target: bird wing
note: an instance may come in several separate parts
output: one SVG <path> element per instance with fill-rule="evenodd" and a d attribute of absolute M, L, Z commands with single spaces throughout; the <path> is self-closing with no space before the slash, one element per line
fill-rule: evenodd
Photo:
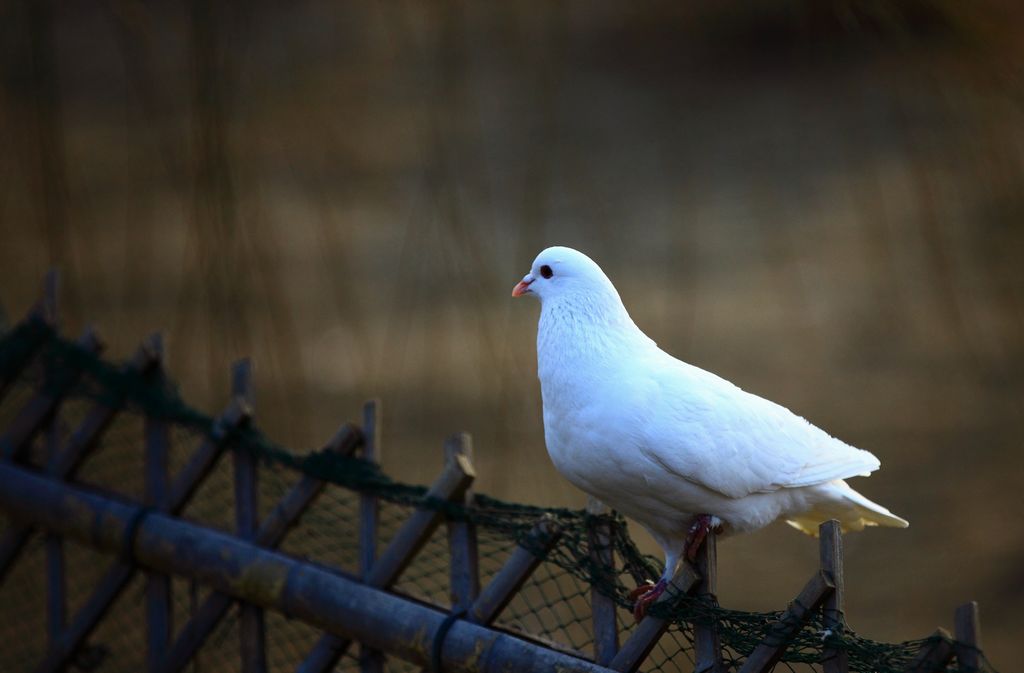
<path fill-rule="evenodd" d="M 744 391 L 720 377 L 665 355 L 651 363 L 644 387 L 650 396 L 647 400 L 647 423 L 641 448 L 647 458 L 677 476 L 732 498 L 818 484 L 869 473 L 881 466 L 876 456 L 838 440 L 780 405 Z"/>

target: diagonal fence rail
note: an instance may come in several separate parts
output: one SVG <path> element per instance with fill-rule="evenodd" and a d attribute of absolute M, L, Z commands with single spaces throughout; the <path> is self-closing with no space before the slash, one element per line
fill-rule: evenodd
<path fill-rule="evenodd" d="M 160 337 L 149 337 L 128 362 L 118 366 L 99 358 L 102 342 L 91 329 L 75 342 L 57 333 L 56 281 L 49 277 L 42 301 L 0 341 L 0 629 L 10 637 L 0 653 L 0 670 L 53 671 L 70 670 L 176 672 L 189 670 L 288 671 L 640 671 L 762 672 L 784 667 L 827 671 L 992 671 L 979 648 L 977 605 L 960 606 L 955 617 L 955 638 L 941 629 L 929 638 L 892 645 L 857 637 L 843 618 L 842 547 L 838 524 L 826 521 L 820 530 L 820 566 L 785 611 L 744 613 L 719 606 L 716 597 L 716 547 L 713 535 L 638 626 L 629 616 L 628 593 L 634 583 L 658 574 L 654 562 L 636 550 L 621 519 L 594 501 L 585 511 L 540 508 L 499 501 L 471 491 L 474 474 L 469 436 L 456 434 L 444 444 L 445 467 L 430 488 L 395 483 L 380 471 L 380 402 L 366 403 L 361 427 L 347 423 L 320 449 L 300 456 L 272 443 L 255 428 L 252 365 L 243 359 L 233 367 L 230 400 L 223 414 L 210 418 L 182 401 L 165 372 Z"/>

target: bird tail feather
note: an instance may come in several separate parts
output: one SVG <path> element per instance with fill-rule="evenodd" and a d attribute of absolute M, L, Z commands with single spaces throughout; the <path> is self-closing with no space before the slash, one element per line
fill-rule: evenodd
<path fill-rule="evenodd" d="M 826 520 L 835 519 L 840 522 L 843 532 L 859 531 L 869 526 L 878 526 L 900 528 L 907 528 L 910 523 L 883 506 L 870 500 L 850 487 L 844 481 L 832 482 L 840 488 L 840 497 L 835 500 L 824 502 L 812 509 L 786 520 L 786 523 L 803 532 L 816 537 L 818 533 L 818 526 Z"/>

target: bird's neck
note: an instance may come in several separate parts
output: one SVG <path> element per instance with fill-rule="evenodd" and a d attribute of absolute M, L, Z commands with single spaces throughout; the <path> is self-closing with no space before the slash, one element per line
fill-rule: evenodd
<path fill-rule="evenodd" d="M 633 322 L 618 296 L 614 295 L 565 296 L 543 303 L 538 330 L 538 372 L 542 380 L 568 375 L 582 369 L 589 371 L 619 362 L 623 354 L 640 348 L 655 347 L 654 343 Z"/>

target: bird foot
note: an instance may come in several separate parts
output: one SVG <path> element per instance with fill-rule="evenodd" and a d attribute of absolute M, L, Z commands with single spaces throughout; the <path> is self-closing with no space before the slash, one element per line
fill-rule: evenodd
<path fill-rule="evenodd" d="M 713 531 L 717 534 L 721 533 L 723 529 L 723 522 L 717 517 L 707 514 L 701 514 L 697 516 L 688 533 L 685 548 L 685 554 L 687 559 L 691 562 L 695 561 L 698 552 L 701 546 L 704 542 L 709 532 Z"/>
<path fill-rule="evenodd" d="M 649 606 L 655 602 L 665 591 L 667 587 L 667 581 L 663 578 L 656 583 L 648 582 L 637 587 L 629 594 L 629 598 L 634 601 L 633 615 L 637 622 L 642 621 Z"/>

